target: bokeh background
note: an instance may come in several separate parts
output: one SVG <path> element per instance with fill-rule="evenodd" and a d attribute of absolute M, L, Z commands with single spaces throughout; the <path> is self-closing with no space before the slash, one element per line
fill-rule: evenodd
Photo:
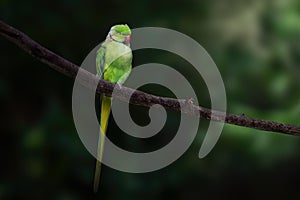
<path fill-rule="evenodd" d="M 104 166 L 102 172 L 100 192 L 93 195 L 92 186 L 95 160 L 86 150 L 78 137 L 72 118 L 71 100 L 73 81 L 32 58 L 0 36 L 0 94 L 1 128 L 0 151 L 0 199 L 56 199 L 60 200 L 79 199 L 169 199 L 216 198 L 240 198 L 247 199 L 267 197 L 285 198 L 290 197 L 299 198 L 300 162 L 300 138 L 291 136 L 226 125 L 219 141 L 211 153 L 202 160 L 197 157 L 208 122 L 202 119 L 196 140 L 184 155 L 170 166 L 155 172 L 144 174 L 130 174 L 117 171 Z M 156 26 L 169 28 L 185 33 L 200 43 L 207 50 L 218 66 L 223 78 L 227 93 L 228 111 L 233 113 L 300 125 L 300 65 L 300 2 L 296 0 L 220 0 L 202 1 L 190 0 L 156 1 L 95 1 L 63 0 L 42 1 L 36 0 L 19 1 L 15 0 L 0 0 L 0 19 L 21 30 L 43 45 L 79 65 L 90 50 L 103 40 L 111 26 L 118 23 L 127 23 L 132 27 Z M 179 115 L 169 111 L 167 124 L 159 134 L 147 140 L 138 140 L 125 135 L 110 118 L 108 135 L 117 145 L 139 152 L 144 152 L 157 149 L 169 142 L 176 132 Z M 200 98 L 200 104 L 209 108 L 209 99 L 205 85 L 200 77 L 193 76 L 193 71 L 186 61 L 166 52 L 151 50 L 135 51 L 134 58 L 134 65 L 151 62 L 163 63 L 174 67 L 190 78 Z M 132 115 L 137 124 L 144 125 L 149 122 L 147 109 L 136 106 L 131 106 Z M 147 85 L 140 89 L 155 94 L 172 97 L 174 95 L 168 89 L 155 85 Z"/>

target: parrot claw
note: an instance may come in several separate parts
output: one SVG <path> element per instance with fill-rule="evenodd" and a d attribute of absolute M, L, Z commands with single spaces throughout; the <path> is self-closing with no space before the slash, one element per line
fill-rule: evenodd
<path fill-rule="evenodd" d="M 187 99 L 183 100 L 182 105 L 183 107 L 182 108 L 183 110 L 187 110 L 191 111 L 193 109 L 194 103 L 193 104 L 194 99 L 192 98 Z"/>
<path fill-rule="evenodd" d="M 186 99 L 186 103 L 190 104 L 194 104 L 194 99 L 192 98 L 188 98 L 190 99 Z"/>

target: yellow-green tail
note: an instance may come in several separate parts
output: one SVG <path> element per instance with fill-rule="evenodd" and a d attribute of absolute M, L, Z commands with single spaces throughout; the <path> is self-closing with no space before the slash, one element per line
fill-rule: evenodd
<path fill-rule="evenodd" d="M 104 145 L 104 136 L 103 134 L 106 134 L 108 120 L 109 118 L 111 107 L 112 99 L 113 98 L 102 95 L 101 113 L 100 120 L 100 128 L 98 146 L 98 158 L 96 162 L 96 166 L 94 180 L 94 192 L 96 193 L 98 190 L 100 180 L 101 168 L 101 163 L 100 161 L 102 160 Z M 102 133 L 101 132 L 102 129 Z"/>

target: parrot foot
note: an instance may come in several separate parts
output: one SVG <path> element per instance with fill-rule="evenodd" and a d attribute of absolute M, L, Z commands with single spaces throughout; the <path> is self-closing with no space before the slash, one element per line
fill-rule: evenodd
<path fill-rule="evenodd" d="M 187 104 L 194 104 L 194 99 L 192 98 L 187 99 L 185 100 Z"/>
<path fill-rule="evenodd" d="M 181 105 L 182 107 L 183 105 L 182 109 L 186 111 L 190 111 L 189 112 L 193 110 L 194 102 L 193 103 L 194 99 L 192 98 L 187 99 L 183 100 L 183 101 Z"/>

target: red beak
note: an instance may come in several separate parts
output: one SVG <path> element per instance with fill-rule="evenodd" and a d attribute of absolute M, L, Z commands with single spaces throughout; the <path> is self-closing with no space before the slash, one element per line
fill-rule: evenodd
<path fill-rule="evenodd" d="M 130 35 L 126 35 L 128 36 L 125 36 L 125 41 L 128 45 L 130 42 Z"/>

